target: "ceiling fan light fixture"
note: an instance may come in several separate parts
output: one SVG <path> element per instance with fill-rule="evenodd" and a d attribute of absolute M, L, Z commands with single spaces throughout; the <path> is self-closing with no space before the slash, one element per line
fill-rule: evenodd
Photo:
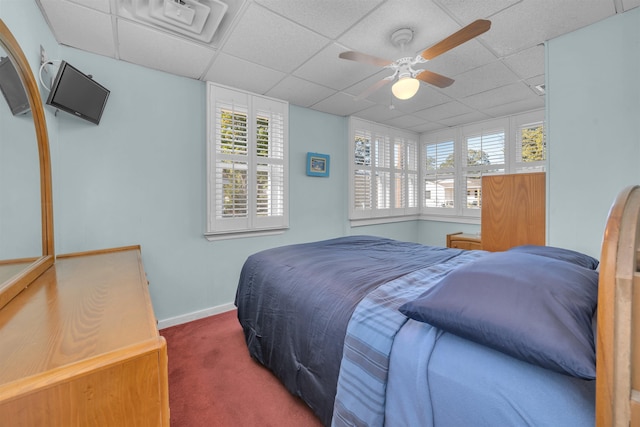
<path fill-rule="evenodd" d="M 410 77 L 403 77 L 393 84 L 392 88 L 392 92 L 395 97 L 399 99 L 404 100 L 412 98 L 417 92 L 420 85 L 420 81 L 414 78 Z"/>

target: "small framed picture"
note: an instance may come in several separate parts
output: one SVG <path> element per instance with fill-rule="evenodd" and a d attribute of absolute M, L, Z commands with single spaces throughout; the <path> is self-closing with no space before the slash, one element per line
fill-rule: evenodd
<path fill-rule="evenodd" d="M 306 172 L 308 176 L 320 176 L 325 177 L 329 176 L 330 156 L 325 154 L 307 152 L 307 161 Z"/>

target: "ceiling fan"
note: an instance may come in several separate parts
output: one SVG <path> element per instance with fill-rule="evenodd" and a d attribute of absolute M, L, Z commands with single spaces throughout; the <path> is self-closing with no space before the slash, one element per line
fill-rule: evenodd
<path fill-rule="evenodd" d="M 416 65 L 425 63 L 430 60 L 482 34 L 490 29 L 491 24 L 489 20 L 480 19 L 475 21 L 430 47 L 415 57 L 405 57 L 392 61 L 354 51 L 347 51 L 339 54 L 340 58 L 391 69 L 393 74 L 375 83 L 355 98 L 357 100 L 365 98 L 374 92 L 393 81 L 392 92 L 399 99 L 409 99 L 417 93 L 421 81 L 428 83 L 440 88 L 449 87 L 455 80 L 424 69 L 413 69 Z M 403 48 L 413 38 L 413 30 L 404 27 L 394 32 L 391 37 L 392 43 Z"/>

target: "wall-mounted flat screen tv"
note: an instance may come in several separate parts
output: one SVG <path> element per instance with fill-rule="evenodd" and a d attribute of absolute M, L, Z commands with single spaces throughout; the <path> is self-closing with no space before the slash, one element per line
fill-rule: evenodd
<path fill-rule="evenodd" d="M 14 66 L 8 57 L 2 57 L 0 60 L 0 90 L 3 94 L 6 101 L 13 115 L 18 115 L 26 113 L 30 111 L 30 107 L 28 98 L 21 80 Z"/>
<path fill-rule="evenodd" d="M 95 81 L 89 76 L 83 73 L 65 61 L 62 61 L 53 83 L 46 103 L 54 107 L 84 119 L 97 125 L 100 122 L 110 91 Z"/>

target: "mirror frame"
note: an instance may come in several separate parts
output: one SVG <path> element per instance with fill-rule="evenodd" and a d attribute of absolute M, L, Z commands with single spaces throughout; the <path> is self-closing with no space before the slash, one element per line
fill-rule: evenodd
<path fill-rule="evenodd" d="M 42 255 L 36 259 L 23 270 L 0 285 L 0 308 L 4 307 L 7 303 L 45 271 L 54 264 L 55 257 L 54 250 L 53 217 L 51 167 L 47 128 L 43 105 L 38 86 L 29 64 L 19 44 L 5 23 L 0 18 L 0 46 L 4 49 L 14 66 L 22 82 L 28 97 L 35 128 L 38 149 L 40 169 L 41 210 L 42 226 Z"/>

